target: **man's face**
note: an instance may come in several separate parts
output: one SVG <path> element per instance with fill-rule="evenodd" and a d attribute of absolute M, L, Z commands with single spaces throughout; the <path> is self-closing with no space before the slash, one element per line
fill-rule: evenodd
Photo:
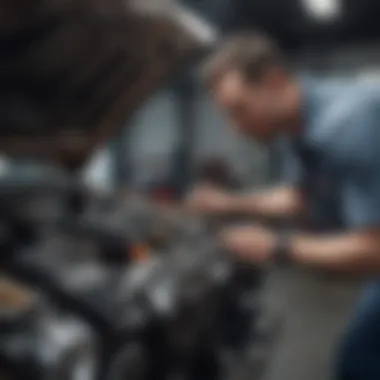
<path fill-rule="evenodd" d="M 213 94 L 216 101 L 227 114 L 227 116 L 232 122 L 234 126 L 238 131 L 259 141 L 266 142 L 270 140 L 277 134 L 279 125 L 279 93 L 269 84 L 264 81 L 253 84 L 247 83 L 238 72 L 232 71 L 225 74 L 218 82 L 214 89 Z"/>

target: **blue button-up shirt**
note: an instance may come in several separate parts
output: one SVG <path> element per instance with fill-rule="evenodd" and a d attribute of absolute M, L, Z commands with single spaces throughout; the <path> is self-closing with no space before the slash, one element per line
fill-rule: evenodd
<path fill-rule="evenodd" d="M 300 187 L 306 193 L 310 221 L 315 228 L 332 231 L 344 228 L 367 228 L 380 226 L 380 88 L 374 85 L 355 82 L 326 82 L 307 80 L 302 83 L 304 104 L 304 126 L 301 134 L 289 142 L 289 147 L 286 157 L 285 171 L 287 180 Z"/>

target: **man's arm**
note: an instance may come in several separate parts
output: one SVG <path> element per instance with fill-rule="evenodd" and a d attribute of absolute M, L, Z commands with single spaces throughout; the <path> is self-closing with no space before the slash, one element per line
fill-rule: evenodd
<path fill-rule="evenodd" d="M 302 164 L 291 148 L 288 141 L 284 141 L 279 152 L 282 155 L 281 160 L 283 164 L 282 171 L 282 181 L 283 185 L 279 185 L 273 188 L 244 194 L 228 194 L 222 191 L 205 187 L 197 189 L 190 197 L 189 201 L 190 206 L 202 212 L 225 214 L 251 215 L 260 218 L 274 220 L 287 220 L 292 219 L 300 215 L 304 209 L 305 204 L 302 190 L 306 181 L 307 175 Z"/>
<path fill-rule="evenodd" d="M 265 219 L 288 219 L 297 216 L 301 211 L 303 207 L 303 202 L 301 194 L 296 187 L 286 186 L 245 194 L 233 194 L 227 193 L 222 190 L 207 186 L 201 186 L 194 191 L 187 200 L 187 204 L 190 209 L 204 214 L 225 215 L 240 215 L 253 216 Z"/>
<path fill-rule="evenodd" d="M 277 252 L 282 255 L 285 249 L 293 261 L 303 264 L 331 270 L 356 273 L 380 273 L 380 151 L 376 145 L 380 139 L 380 129 L 377 124 L 380 116 L 373 123 L 374 128 L 365 123 L 360 124 L 361 128 L 358 132 L 355 141 L 342 140 L 341 151 L 336 152 L 338 158 L 344 165 L 344 169 L 341 173 L 340 203 L 343 219 L 346 223 L 346 232 L 334 234 L 308 234 L 300 232 L 284 240 L 273 231 L 257 226 L 249 226 L 225 231 L 222 235 L 222 239 L 228 248 L 244 258 L 256 262 L 262 262 L 269 259 Z M 358 134 L 363 132 L 367 134 L 363 136 Z M 288 246 L 282 246 L 288 242 Z"/>
<path fill-rule="evenodd" d="M 352 272 L 363 272 L 367 273 L 374 272 L 378 273 L 380 269 L 380 229 L 373 229 L 339 235 L 324 236 L 318 235 L 297 235 L 290 239 L 290 243 L 289 252 L 291 259 L 302 264 L 315 266 L 327 269 Z"/>
<path fill-rule="evenodd" d="M 260 226 L 247 226 L 230 227 L 221 232 L 220 238 L 225 247 L 245 260 L 260 263 L 271 260 L 276 252 L 281 253 L 279 258 L 282 262 L 285 248 L 290 260 L 293 262 L 318 268 L 345 272 L 380 273 L 380 228 L 367 229 L 349 233 L 332 235 L 312 234 L 297 233 L 287 240 L 288 244 L 284 247 L 282 237 L 279 241 L 276 233 Z"/>
<path fill-rule="evenodd" d="M 351 129 L 358 132 L 355 139 L 344 140 L 346 149 L 341 152 L 345 154 L 340 156 L 346 164 L 341 193 L 342 216 L 346 222 L 349 232 L 332 236 L 299 235 L 290 240 L 290 255 L 297 261 L 333 269 L 363 272 L 380 272 L 380 151 L 377 146 L 380 138 L 380 130 L 378 124 L 379 117 L 377 108 L 366 110 L 366 115 L 358 129 Z"/>
<path fill-rule="evenodd" d="M 249 194 L 233 195 L 229 197 L 228 204 L 229 210 L 234 213 L 246 213 L 265 218 L 274 219 L 288 219 L 293 218 L 301 214 L 304 206 L 303 198 L 301 193 L 297 188 L 283 185 L 278 187 Z"/>

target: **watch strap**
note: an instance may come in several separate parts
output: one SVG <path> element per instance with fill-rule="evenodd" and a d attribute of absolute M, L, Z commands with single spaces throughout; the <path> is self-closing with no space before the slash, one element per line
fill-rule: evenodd
<path fill-rule="evenodd" d="M 291 262 L 290 251 L 290 240 L 291 234 L 287 232 L 282 232 L 277 235 L 276 245 L 274 250 L 273 259 L 275 263 L 276 264 L 280 266 L 284 266 L 289 264 Z"/>

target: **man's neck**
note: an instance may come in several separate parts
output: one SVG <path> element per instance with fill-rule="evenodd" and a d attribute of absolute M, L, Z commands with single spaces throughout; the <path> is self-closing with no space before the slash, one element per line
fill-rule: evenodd
<path fill-rule="evenodd" d="M 284 114 L 285 116 L 283 122 L 283 132 L 289 135 L 298 135 L 301 131 L 303 127 L 302 106 L 302 99 L 301 88 L 299 83 L 291 83 L 286 90 L 285 98 L 286 100 L 284 107 L 286 111 Z"/>

